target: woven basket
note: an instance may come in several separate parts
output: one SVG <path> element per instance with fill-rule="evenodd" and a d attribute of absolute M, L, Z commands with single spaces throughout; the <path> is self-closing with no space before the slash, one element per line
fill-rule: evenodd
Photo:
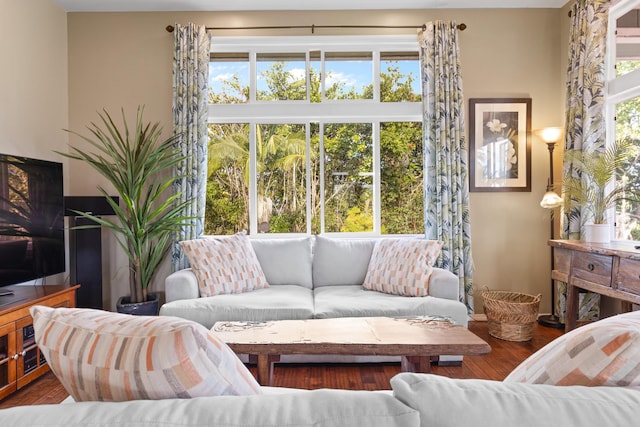
<path fill-rule="evenodd" d="M 540 301 L 540 295 L 535 296 L 516 292 L 483 290 L 482 294 L 484 301 L 484 311 L 488 320 L 488 327 L 490 335 L 497 338 L 510 341 L 527 341 L 531 339 L 533 335 L 533 329 L 538 316 L 539 305 Z"/>

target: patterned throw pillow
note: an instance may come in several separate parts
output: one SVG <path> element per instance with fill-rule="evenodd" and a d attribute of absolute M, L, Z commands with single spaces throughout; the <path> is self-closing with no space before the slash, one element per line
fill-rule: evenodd
<path fill-rule="evenodd" d="M 640 310 L 611 317 L 577 328 L 553 341 L 528 358 L 512 371 L 504 381 L 540 384 L 599 386 L 640 386 Z"/>
<path fill-rule="evenodd" d="M 232 350 L 201 325 L 184 319 L 165 316 L 158 317 L 134 316 L 90 309 L 75 309 L 34 306 L 30 311 L 34 321 L 35 338 L 50 367 L 70 395 L 77 401 L 120 401 L 145 399 L 188 398 L 202 396 L 229 395 L 252 395 L 260 393 L 260 386 Z"/>
<path fill-rule="evenodd" d="M 268 283 L 252 246 L 246 233 L 242 232 L 231 236 L 211 237 L 180 242 L 185 254 L 189 261 L 198 281 L 200 296 L 207 297 L 222 294 L 240 293 L 268 287 Z"/>
<path fill-rule="evenodd" d="M 372 254 L 365 279 L 363 283 L 364 288 L 381 292 L 405 296 L 427 296 L 429 292 L 429 279 L 432 273 L 434 264 L 442 248 L 443 242 L 423 239 L 397 238 L 384 238 L 377 241 Z"/>

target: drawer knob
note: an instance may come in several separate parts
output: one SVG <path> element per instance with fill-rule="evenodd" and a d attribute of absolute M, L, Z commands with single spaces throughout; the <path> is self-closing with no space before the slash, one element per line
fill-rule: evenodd
<path fill-rule="evenodd" d="M 593 271 L 595 269 L 595 265 L 593 263 L 589 263 L 588 266 L 587 265 L 589 271 Z"/>

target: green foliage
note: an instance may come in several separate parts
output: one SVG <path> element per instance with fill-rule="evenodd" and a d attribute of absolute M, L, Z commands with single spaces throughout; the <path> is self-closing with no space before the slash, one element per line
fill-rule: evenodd
<path fill-rule="evenodd" d="M 385 72 L 381 74 L 380 90 L 381 96 L 381 100 L 384 102 L 399 102 L 403 101 L 414 102 L 420 102 L 421 100 L 420 94 L 413 93 L 412 86 L 414 78 L 411 74 L 406 76 L 401 72 L 399 67 L 389 66 Z"/>
<path fill-rule="evenodd" d="M 57 153 L 70 158 L 83 161 L 97 171 L 111 183 L 120 198 L 120 205 L 113 200 L 103 187 L 98 187 L 99 192 L 104 196 L 115 213 L 116 220 L 96 216 L 86 212 L 75 211 L 78 215 L 91 220 L 101 226 L 114 231 L 118 243 L 129 259 L 131 302 L 142 302 L 147 300 L 147 289 L 157 271 L 158 267 L 170 250 L 173 234 L 182 227 L 190 226 L 192 217 L 186 216 L 182 213 L 189 201 L 179 202 L 180 194 L 168 194 L 173 183 L 180 178 L 173 173 L 174 167 L 184 159 L 174 145 L 181 135 L 172 136 L 161 142 L 160 138 L 162 131 L 158 123 L 152 124 L 143 122 L 143 108 L 138 107 L 135 128 L 130 129 L 122 112 L 123 129 L 118 128 L 107 111 L 100 115 L 101 126 L 92 122 L 87 128 L 92 136 L 86 136 L 70 131 L 92 146 L 98 153 L 86 151 L 70 146 L 71 153 Z M 95 226 L 82 226 L 77 228 L 90 228 Z"/>
<path fill-rule="evenodd" d="M 228 104 L 245 103 L 249 98 L 249 86 L 241 86 L 239 78 L 235 73 L 232 77 L 223 81 L 223 91 L 220 93 L 214 94 L 210 89 L 208 97 L 208 104 Z"/>
<path fill-rule="evenodd" d="M 423 211 L 424 199 L 422 123 L 411 122 L 413 123 L 385 123 L 381 130 L 381 204 L 383 232 L 388 234 L 411 233 L 421 233 L 424 229 L 424 216 Z"/>
<path fill-rule="evenodd" d="M 217 180 L 209 180 L 207 184 L 205 219 L 205 228 L 204 233 L 208 235 L 225 234 L 231 232 L 235 233 L 247 228 L 248 221 L 248 217 L 244 217 L 245 211 L 245 205 L 240 197 L 232 197 L 229 193 L 228 189 L 221 187 Z"/>
<path fill-rule="evenodd" d="M 563 180 L 563 191 L 565 196 L 584 206 L 589 212 L 595 224 L 602 224 L 606 222 L 606 213 L 607 209 L 614 207 L 619 200 L 639 200 L 637 193 L 630 191 L 618 182 L 611 191 L 607 191 L 607 186 L 614 178 L 617 170 L 627 161 L 633 146 L 633 142 L 627 139 L 621 139 L 611 146 L 605 148 L 596 146 L 586 150 L 578 150 L 565 152 L 565 161 L 572 164 L 574 173 L 568 173 Z"/>
<path fill-rule="evenodd" d="M 373 230 L 373 221 L 372 212 L 364 212 L 358 207 L 354 207 L 347 210 L 347 215 L 345 223 L 342 227 L 340 231 L 345 232 L 367 232 Z"/>

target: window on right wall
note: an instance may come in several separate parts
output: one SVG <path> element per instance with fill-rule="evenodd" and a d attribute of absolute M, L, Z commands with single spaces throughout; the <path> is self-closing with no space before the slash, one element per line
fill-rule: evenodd
<path fill-rule="evenodd" d="M 607 142 L 625 139 L 633 141 L 636 148 L 626 163 L 616 172 L 616 180 L 622 181 L 626 188 L 640 190 L 640 0 L 621 0 L 612 5 L 609 12 L 609 23 L 607 47 L 608 87 L 606 106 L 607 134 Z M 609 214 L 615 216 L 616 234 L 615 238 L 619 240 L 640 240 L 640 203 L 622 200 L 618 202 L 615 211 Z"/>

